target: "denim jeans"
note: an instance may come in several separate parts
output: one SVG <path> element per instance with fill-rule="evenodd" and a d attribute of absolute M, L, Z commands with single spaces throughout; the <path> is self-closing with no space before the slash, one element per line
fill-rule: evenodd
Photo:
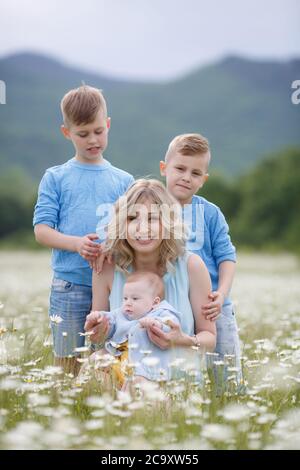
<path fill-rule="evenodd" d="M 238 329 L 236 320 L 232 304 L 224 307 L 223 306 L 221 316 L 216 320 L 217 336 L 217 342 L 214 354 L 208 355 L 207 362 L 208 367 L 212 368 L 218 395 L 219 394 L 231 387 L 228 381 L 229 377 L 232 377 L 235 381 L 237 385 L 237 390 L 241 390 L 242 380 L 242 376 L 240 347 Z"/>
<path fill-rule="evenodd" d="M 92 301 L 92 289 L 90 286 L 75 284 L 55 277 L 52 282 L 50 297 L 50 301 L 49 316 L 53 317 L 58 316 L 63 320 L 58 323 L 50 319 L 53 338 L 54 352 L 56 357 L 66 357 L 79 355 L 73 349 L 84 346 L 85 341 L 85 337 L 78 334 L 84 331 L 84 326 L 87 314 L 90 312 Z"/>

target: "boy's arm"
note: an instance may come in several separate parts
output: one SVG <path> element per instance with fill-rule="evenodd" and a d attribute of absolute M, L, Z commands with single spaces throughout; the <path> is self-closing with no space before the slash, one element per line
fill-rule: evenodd
<path fill-rule="evenodd" d="M 91 261 L 100 254 L 101 246 L 93 241 L 98 239 L 98 235 L 96 233 L 83 236 L 83 237 L 67 235 L 59 232 L 46 224 L 37 224 L 34 228 L 35 237 L 37 242 L 43 245 L 51 248 L 64 250 L 79 253 L 85 260 Z"/>
<path fill-rule="evenodd" d="M 220 263 L 219 268 L 219 275 L 218 292 L 222 293 L 224 295 L 224 299 L 229 295 L 232 285 L 235 273 L 236 267 L 236 263 L 231 261 L 224 261 Z"/>
<path fill-rule="evenodd" d="M 229 261 L 223 261 L 219 266 L 219 277 L 218 290 L 214 291 L 209 294 L 210 302 L 203 306 L 202 311 L 206 318 L 211 321 L 215 321 L 220 316 L 221 312 L 225 299 L 229 294 L 233 281 L 236 266 L 235 262 Z"/>
<path fill-rule="evenodd" d="M 215 206 L 215 211 L 211 219 L 209 229 L 211 238 L 212 252 L 214 258 L 218 267 L 219 267 L 222 262 L 227 261 L 236 262 L 236 251 L 234 246 L 231 241 L 229 233 L 229 227 L 223 214 L 219 208 Z"/>
<path fill-rule="evenodd" d="M 211 218 L 212 226 L 210 226 L 213 255 L 218 266 L 218 274 L 219 278 L 217 290 L 212 292 L 209 296 L 211 301 L 202 307 L 202 311 L 206 318 L 214 322 L 220 315 L 225 299 L 229 294 L 232 285 L 235 272 L 236 252 L 235 248 L 232 243 L 229 234 L 229 228 L 224 216 L 220 209 L 216 208 L 215 217 Z"/>
<path fill-rule="evenodd" d="M 83 237 L 79 237 L 63 234 L 54 229 L 58 226 L 60 207 L 60 197 L 61 193 L 57 179 L 52 172 L 48 170 L 44 175 L 39 186 L 38 197 L 34 212 L 33 222 L 35 235 L 37 242 L 48 247 L 70 251 L 77 252 L 84 258 L 88 260 L 94 259 L 95 253 L 99 254 L 99 245 L 92 241 L 98 238 L 96 234 L 90 234 Z"/>

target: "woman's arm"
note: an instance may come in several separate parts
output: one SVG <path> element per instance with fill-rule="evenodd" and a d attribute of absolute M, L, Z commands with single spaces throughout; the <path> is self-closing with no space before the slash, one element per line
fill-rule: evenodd
<path fill-rule="evenodd" d="M 99 317 L 98 311 L 109 311 L 109 297 L 112 286 L 114 271 L 114 266 L 105 261 L 102 272 L 98 274 L 93 270 L 92 289 L 92 312 L 87 316 L 85 326 L 85 331 L 89 331 L 93 330 L 94 334 L 90 338 L 93 343 L 100 343 L 107 334 L 109 329 L 109 322 L 107 317 Z"/>
<path fill-rule="evenodd" d="M 113 281 L 115 265 L 109 264 L 108 261 L 105 261 L 101 274 L 97 274 L 94 270 L 92 277 L 92 310 L 100 310 L 109 311 L 109 297 L 111 290 Z"/>
<path fill-rule="evenodd" d="M 188 264 L 188 269 L 190 285 L 190 300 L 194 316 L 196 337 L 191 338 L 192 342 L 191 344 L 200 344 L 201 347 L 207 351 L 214 351 L 216 344 L 216 323 L 206 319 L 202 312 L 202 306 L 209 301 L 209 295 L 211 291 L 211 280 L 207 269 L 202 259 L 197 255 L 194 254 L 189 257 Z"/>
<path fill-rule="evenodd" d="M 147 330 L 149 338 L 155 345 L 164 350 L 172 346 L 189 347 L 200 344 L 203 349 L 207 351 L 214 351 L 216 343 L 216 328 L 215 323 L 205 319 L 201 311 L 202 304 L 208 301 L 208 296 L 211 291 L 211 283 L 209 274 L 207 269 L 201 258 L 197 255 L 192 254 L 189 258 L 188 263 L 188 269 L 190 288 L 190 294 L 189 296 L 192 309 L 194 315 L 196 336 L 190 336 L 182 331 L 180 325 L 170 321 L 171 332 L 166 333 L 155 327 L 148 327 Z"/>

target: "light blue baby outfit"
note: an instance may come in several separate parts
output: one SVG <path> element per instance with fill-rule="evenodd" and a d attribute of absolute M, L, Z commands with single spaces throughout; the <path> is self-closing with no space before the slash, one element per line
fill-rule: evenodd
<path fill-rule="evenodd" d="M 120 308 L 109 312 L 100 312 L 109 318 L 110 326 L 110 330 L 105 345 L 105 349 L 114 356 L 119 356 L 122 354 L 118 346 L 128 341 L 128 356 L 129 362 L 135 364 L 135 375 L 139 375 L 151 380 L 168 380 L 170 377 L 170 364 L 172 361 L 172 349 L 162 350 L 153 344 L 148 337 L 146 329 L 141 327 L 138 319 L 133 319 Z M 144 316 L 161 321 L 162 330 L 167 332 L 171 329 L 162 321 L 168 319 L 178 324 L 180 321 L 180 313 L 175 310 L 168 302 L 164 300 L 159 305 L 149 312 L 145 312 Z M 152 364 L 151 363 L 153 358 L 157 361 Z"/>
<path fill-rule="evenodd" d="M 189 286 L 188 263 L 188 259 L 191 253 L 186 252 L 184 256 L 178 258 L 175 264 L 175 268 L 174 272 L 168 272 L 163 277 L 165 292 L 165 300 L 175 309 L 171 312 L 177 312 L 179 322 L 183 332 L 191 336 L 195 333 L 194 317 L 189 298 Z M 173 365 L 168 371 L 168 378 L 173 379 L 183 377 L 190 377 L 195 381 L 201 381 L 200 360 L 198 353 L 190 348 L 182 347 L 183 348 L 175 347 L 170 349 L 170 356 Z M 122 272 L 115 270 L 112 288 L 110 296 L 110 306 L 111 310 L 117 309 L 122 304 L 122 294 L 124 285 L 126 278 Z M 156 377 L 160 376 L 159 366 L 151 370 L 152 377 Z M 153 343 L 148 347 L 153 350 Z"/>
<path fill-rule="evenodd" d="M 190 204 L 186 204 L 183 209 L 183 219 L 189 231 L 189 238 L 186 245 L 188 250 L 200 256 L 203 260 L 210 274 L 213 290 L 217 290 L 219 281 L 219 265 L 224 261 L 229 261 L 236 262 L 236 251 L 231 241 L 229 234 L 229 228 L 224 216 L 218 207 L 204 198 L 199 196 L 194 195 Z M 216 320 L 217 334 L 217 343 L 215 351 L 219 356 L 217 360 L 223 360 L 225 355 L 234 355 L 233 365 L 238 369 L 237 380 L 240 381 L 241 377 L 241 370 L 239 338 L 237 325 L 232 303 L 228 296 L 223 304 L 221 316 Z M 225 367 L 223 377 L 226 382 L 227 372 Z"/>

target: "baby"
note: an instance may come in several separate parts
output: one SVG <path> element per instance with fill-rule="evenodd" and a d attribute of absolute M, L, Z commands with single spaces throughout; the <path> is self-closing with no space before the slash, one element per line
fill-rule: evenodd
<path fill-rule="evenodd" d="M 123 290 L 123 301 L 121 307 L 110 312 L 99 312 L 99 316 L 108 316 L 110 327 L 105 342 L 104 349 L 96 353 L 101 356 L 108 353 L 116 358 L 116 363 L 112 365 L 112 370 L 121 387 L 125 382 L 127 364 L 133 364 L 134 375 L 139 377 L 140 382 L 142 377 L 149 380 L 167 380 L 170 376 L 170 363 L 172 359 L 172 348 L 163 351 L 151 342 L 146 331 L 147 326 L 154 324 L 165 331 L 169 331 L 168 322 L 179 324 L 180 320 L 180 314 L 166 300 L 162 300 L 164 296 L 164 284 L 162 279 L 155 273 L 138 271 L 131 274 L 127 277 Z"/>

